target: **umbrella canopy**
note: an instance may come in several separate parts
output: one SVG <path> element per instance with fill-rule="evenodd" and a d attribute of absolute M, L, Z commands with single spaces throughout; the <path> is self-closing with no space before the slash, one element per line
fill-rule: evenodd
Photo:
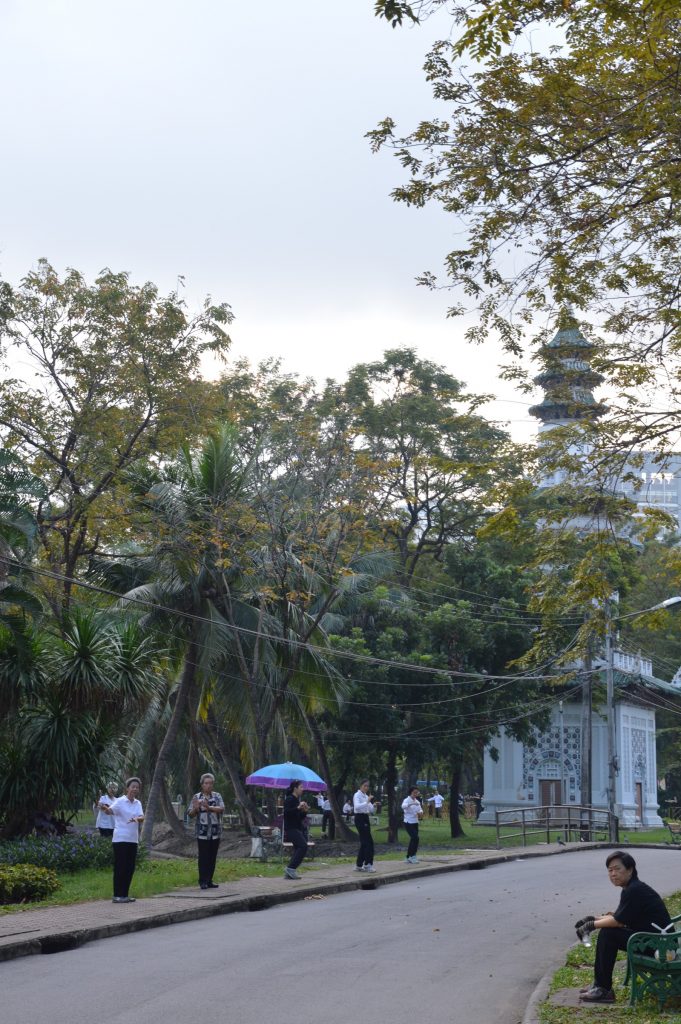
<path fill-rule="evenodd" d="M 328 788 L 326 783 L 312 770 L 304 766 L 290 762 L 281 764 L 269 765 L 259 769 L 246 778 L 246 784 L 259 785 L 267 788 L 284 789 L 294 780 L 299 780 L 304 783 L 305 790 L 322 792 Z"/>

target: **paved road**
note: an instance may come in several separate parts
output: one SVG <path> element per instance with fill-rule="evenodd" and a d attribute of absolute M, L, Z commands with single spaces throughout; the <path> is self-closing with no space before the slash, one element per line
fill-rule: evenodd
<path fill-rule="evenodd" d="M 612 909 L 618 895 L 605 876 L 604 851 L 587 851 L 548 858 L 521 860 L 500 865 L 283 906 L 261 912 L 234 915 L 101 941 L 75 951 L 0 963 L 0 1020 L 5 1024 L 45 1020 L 52 1024 L 287 1024 L 412 1024 L 429 1020 L 444 1024 L 517 1024 L 537 981 L 573 941 L 573 921 L 587 913 Z M 637 855 L 641 877 L 665 895 L 681 887 L 681 856 L 679 850 L 640 850 Z"/>

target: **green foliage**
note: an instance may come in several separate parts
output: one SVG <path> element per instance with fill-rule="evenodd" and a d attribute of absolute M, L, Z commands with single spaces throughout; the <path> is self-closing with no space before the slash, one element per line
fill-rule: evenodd
<path fill-rule="evenodd" d="M 230 345 L 225 329 L 233 317 L 228 306 L 205 301 L 198 314 L 191 314 L 177 292 L 162 297 L 153 284 L 132 285 L 126 274 L 104 270 L 91 285 L 74 269 L 60 277 L 44 259 L 18 286 L 0 281 L 0 339 L 5 357 L 12 357 L 12 367 L 28 367 L 25 379 L 8 370 L 0 385 L 0 435 L 44 483 L 45 493 L 37 511 L 38 537 L 43 554 L 52 567 L 71 577 L 83 558 L 96 553 L 105 535 L 109 542 L 126 534 L 123 473 L 134 460 L 171 451 L 187 438 L 198 434 L 197 414 L 212 415 L 212 389 L 200 379 L 200 355 L 209 349 L 221 357 Z M 70 585 L 66 582 L 49 592 L 56 610 L 70 601 Z"/>
<path fill-rule="evenodd" d="M 111 867 L 113 863 L 112 839 L 92 833 L 78 832 L 57 836 L 26 836 L 8 841 L 0 842 L 0 865 L 14 865 L 28 863 L 52 870 L 59 873 L 80 871 L 85 869 Z M 138 853 L 139 862 L 145 860 L 146 853 L 140 846 Z"/>
<path fill-rule="evenodd" d="M 59 887 L 59 882 L 55 871 L 31 863 L 5 864 L 0 863 L 0 904 L 19 903 L 41 900 L 53 894 Z"/>
<path fill-rule="evenodd" d="M 545 322 L 566 302 L 594 321 L 607 343 L 600 366 L 617 395 L 618 447 L 624 436 L 664 444 L 676 427 L 681 331 L 678 296 L 681 180 L 677 172 L 679 99 L 680 11 L 678 0 L 486 0 L 480 3 L 453 5 L 452 16 L 460 31 L 436 43 L 426 60 L 425 71 L 440 109 L 410 132 L 400 135 L 390 117 L 369 134 L 374 147 L 392 146 L 408 177 L 393 193 L 395 200 L 419 207 L 433 202 L 455 216 L 464 242 L 445 257 L 444 286 L 456 288 L 462 301 L 450 310 L 452 316 L 476 306 L 479 316 L 467 335 L 478 343 L 496 335 L 513 357 L 521 356 L 527 324 Z M 380 5 L 386 17 L 405 20 L 408 4 Z M 441 5 L 427 1 L 412 8 L 421 18 Z M 471 69 L 461 62 L 466 51 L 482 61 Z M 545 37 L 524 32 L 536 25 L 552 27 Z M 435 287 L 442 283 L 428 270 L 420 283 Z M 665 389 L 666 400 L 659 401 L 659 386 Z M 650 417 L 648 403 L 660 413 Z"/>

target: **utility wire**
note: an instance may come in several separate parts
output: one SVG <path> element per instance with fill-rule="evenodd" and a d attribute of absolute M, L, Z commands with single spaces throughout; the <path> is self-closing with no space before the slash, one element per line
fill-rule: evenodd
<path fill-rule="evenodd" d="M 483 677 L 489 679 L 517 679 L 518 675 L 463 672 L 447 668 L 441 669 L 387 659 L 383 659 L 348 651 L 340 651 L 304 641 L 295 640 L 261 632 L 226 622 L 226 627 L 236 633 L 255 637 L 260 640 L 267 640 L 279 646 L 287 646 L 321 653 L 328 657 L 337 657 L 362 663 L 402 669 L 421 674 L 434 675 L 447 675 L 462 679 L 479 679 Z M 31 573 L 75 586 L 113 598 L 119 603 L 124 602 L 191 620 L 215 626 L 214 620 L 204 616 L 137 597 L 129 597 L 91 583 L 48 570 L 40 569 L 0 556 L 0 562 L 14 568 L 20 568 Z M 525 679 L 555 679 L 555 675 L 537 675 L 526 675 Z"/>

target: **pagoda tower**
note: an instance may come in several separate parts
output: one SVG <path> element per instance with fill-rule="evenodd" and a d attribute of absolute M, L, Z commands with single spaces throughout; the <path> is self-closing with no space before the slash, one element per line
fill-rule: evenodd
<path fill-rule="evenodd" d="M 570 435 L 566 436 L 566 453 L 584 459 L 588 457 L 590 447 L 586 436 L 580 438 L 580 431 L 573 429 L 581 423 L 585 425 L 601 417 L 607 410 L 607 406 L 597 401 L 592 391 L 603 382 L 603 377 L 590 365 L 596 347 L 584 337 L 572 315 L 564 311 L 559 319 L 557 334 L 539 351 L 543 369 L 534 379 L 534 383 L 544 388 L 544 397 L 540 403 L 529 408 L 529 412 L 539 420 L 539 443 L 554 428 L 571 428 Z M 569 474 L 564 470 L 557 470 L 542 479 L 539 486 L 546 487 L 565 482 Z"/>

